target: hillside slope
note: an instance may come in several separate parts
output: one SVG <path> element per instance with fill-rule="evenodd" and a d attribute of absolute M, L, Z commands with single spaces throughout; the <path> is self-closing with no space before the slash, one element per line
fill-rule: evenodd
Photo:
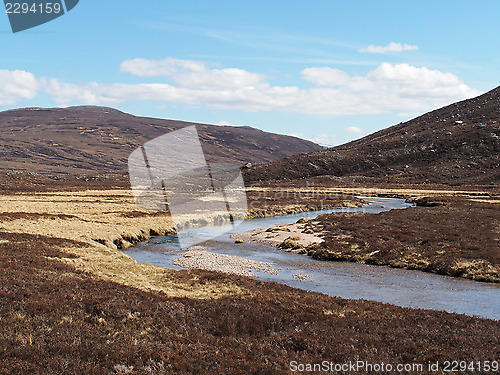
<path fill-rule="evenodd" d="M 179 121 L 139 117 L 106 107 L 82 106 L 78 107 L 44 109 L 40 108 L 19 109 L 0 112 L 0 170 L 22 170 L 45 173 L 97 173 L 127 169 L 127 158 L 134 149 L 147 141 L 176 129 L 191 125 L 196 125 L 208 161 L 217 162 L 231 162 L 241 165 L 245 163 L 266 162 L 299 153 L 320 150 L 320 146 L 312 142 L 293 137 L 264 132 L 250 127 L 220 126 L 188 123 Z"/>
<path fill-rule="evenodd" d="M 493 90 L 475 98 L 459 102 L 425 114 L 407 122 L 393 126 L 352 142 L 326 150 L 292 156 L 275 162 L 256 166 L 247 171 L 246 176 L 247 181 L 256 181 L 297 179 L 324 176 L 341 180 L 348 178 L 366 182 L 403 183 L 432 183 L 452 185 L 473 184 L 499 184 L 500 177 L 500 86 Z"/>

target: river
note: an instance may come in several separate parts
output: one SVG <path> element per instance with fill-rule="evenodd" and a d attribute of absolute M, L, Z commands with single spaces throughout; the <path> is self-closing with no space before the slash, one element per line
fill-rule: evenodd
<path fill-rule="evenodd" d="M 252 260 L 270 262 L 279 272 L 275 275 L 256 270 L 259 279 L 278 282 L 294 287 L 349 299 L 363 299 L 393 304 L 398 306 L 439 310 L 500 320 L 500 285 L 484 283 L 415 271 L 353 263 L 318 261 L 306 256 L 282 251 L 271 246 L 259 244 L 235 244 L 230 237 L 232 233 L 296 222 L 301 217 L 311 219 L 323 213 L 365 211 L 373 214 L 393 209 L 416 209 L 403 200 L 395 198 L 359 197 L 370 202 L 370 205 L 359 208 L 345 208 L 250 220 L 245 221 L 235 229 L 201 245 L 208 251 L 242 257 Z M 155 238 L 123 251 L 138 262 L 176 269 L 181 269 L 172 263 L 174 259 L 179 258 L 184 251 L 179 248 L 175 235 Z M 189 235 L 196 237 L 200 232 L 210 231 L 209 227 L 190 230 Z M 309 276 L 304 281 L 293 277 L 298 273 Z"/>

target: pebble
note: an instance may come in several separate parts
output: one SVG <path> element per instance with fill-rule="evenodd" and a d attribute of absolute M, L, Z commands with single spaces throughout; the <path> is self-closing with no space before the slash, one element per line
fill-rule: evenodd
<path fill-rule="evenodd" d="M 174 264 L 181 267 L 191 269 L 199 269 L 222 272 L 226 273 L 252 277 L 258 275 L 251 270 L 260 270 L 270 274 L 278 274 L 278 271 L 272 267 L 272 263 L 266 262 L 255 261 L 240 257 L 214 253 L 205 250 L 200 246 L 195 246 L 178 258 L 173 261 Z"/>
<path fill-rule="evenodd" d="M 304 280 L 312 278 L 310 277 L 312 276 L 302 273 L 303 272 L 299 272 L 297 273 L 292 275 L 294 279 L 300 280 Z"/>

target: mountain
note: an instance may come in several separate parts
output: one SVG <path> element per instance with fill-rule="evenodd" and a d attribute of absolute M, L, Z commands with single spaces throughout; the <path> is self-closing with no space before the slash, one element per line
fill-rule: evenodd
<path fill-rule="evenodd" d="M 430 183 L 451 185 L 500 184 L 500 86 L 493 90 L 475 98 L 462 101 L 428 113 L 406 122 L 385 129 L 355 141 L 325 150 L 291 156 L 275 162 L 257 165 L 246 171 L 246 181 L 289 180 L 309 178 L 320 176 L 341 181 L 354 180 L 360 182 L 409 183 L 415 184 Z"/>
<path fill-rule="evenodd" d="M 20 170 L 42 173 L 75 173 L 88 174 L 127 169 L 127 158 L 135 148 L 156 137 L 190 125 L 196 125 L 207 160 L 211 162 L 231 162 L 240 165 L 248 163 L 266 162 L 303 152 L 319 150 L 320 146 L 312 142 L 293 137 L 264 132 L 247 126 L 222 126 L 199 124 L 170 120 L 134 116 L 111 108 L 91 106 L 81 106 L 65 108 L 32 108 L 9 110 L 0 113 L 0 170 Z"/>

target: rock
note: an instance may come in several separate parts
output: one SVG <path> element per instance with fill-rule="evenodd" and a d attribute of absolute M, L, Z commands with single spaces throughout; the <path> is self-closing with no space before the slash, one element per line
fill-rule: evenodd
<path fill-rule="evenodd" d="M 292 275 L 294 279 L 299 280 L 305 280 L 311 278 L 311 276 L 303 273 L 302 272 L 298 272 L 298 273 Z"/>

